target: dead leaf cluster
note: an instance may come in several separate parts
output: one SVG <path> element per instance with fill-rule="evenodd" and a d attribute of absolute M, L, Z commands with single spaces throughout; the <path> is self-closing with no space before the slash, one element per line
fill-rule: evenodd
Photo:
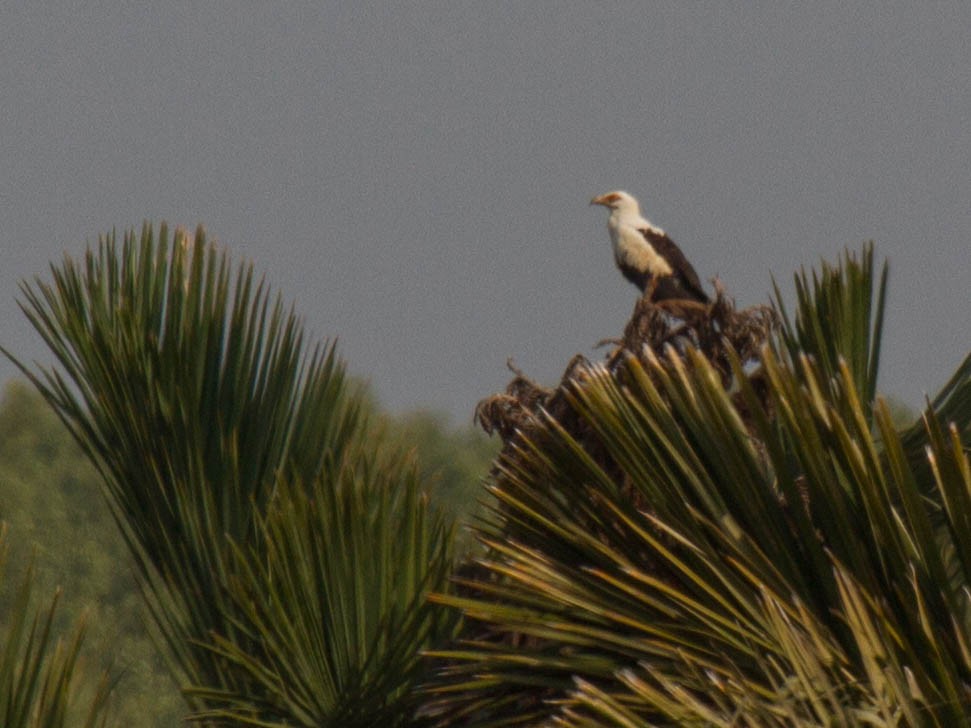
<path fill-rule="evenodd" d="M 613 376 L 623 377 L 623 363 L 632 357 L 644 361 L 651 357 L 663 355 L 671 350 L 682 354 L 690 347 L 702 353 L 721 375 L 726 388 L 731 387 L 733 376 L 728 352 L 733 352 L 744 363 L 752 363 L 778 326 L 776 312 L 767 304 L 738 309 L 720 281 L 714 279 L 715 298 L 709 305 L 687 300 L 670 300 L 655 302 L 642 297 L 637 302 L 620 338 L 602 340 L 597 346 L 611 346 L 602 363 Z M 511 363 L 507 363 L 514 376 L 504 391 L 481 400 L 475 410 L 475 421 L 489 434 L 497 433 L 507 447 L 520 434 L 530 434 L 546 415 L 551 417 L 575 437 L 586 434 L 575 430 L 580 424 L 569 402 L 568 392 L 582 383 L 582 378 L 594 365 L 585 355 L 577 354 L 570 360 L 558 384 L 551 388 L 536 383 Z"/>

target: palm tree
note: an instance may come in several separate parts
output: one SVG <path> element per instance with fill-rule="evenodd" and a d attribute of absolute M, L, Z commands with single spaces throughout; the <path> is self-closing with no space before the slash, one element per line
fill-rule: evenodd
<path fill-rule="evenodd" d="M 433 597 L 465 616 L 461 641 L 434 654 L 439 666 L 423 713 L 444 725 L 693 726 L 965 725 L 971 717 L 971 476 L 967 447 L 971 426 L 971 356 L 913 426 L 899 432 L 875 388 L 888 268 L 876 276 L 871 245 L 819 273 L 798 273 L 796 314 L 789 316 L 777 292 L 778 333 L 771 330 L 763 311 L 735 312 L 722 294 L 711 313 L 672 329 L 665 314 L 641 303 L 620 349 L 603 364 L 575 363 L 556 390 L 537 390 L 517 376 L 507 393 L 485 403 L 479 413 L 506 441 L 490 489 L 499 504 L 477 529 L 488 553 L 464 573 L 458 592 Z"/>
<path fill-rule="evenodd" d="M 451 528 L 424 501 L 413 461 L 373 437 L 363 393 L 350 382 L 332 344 L 307 348 L 300 320 L 254 278 L 249 264 L 232 271 L 227 255 L 206 242 L 202 229 L 191 237 L 145 226 L 140 237 L 128 232 L 120 246 L 110 234 L 79 263 L 69 258 L 51 269 L 53 281 L 23 284 L 23 310 L 55 355 L 56 368 L 20 367 L 54 408 L 103 476 L 108 503 L 135 559 L 149 612 L 168 649 L 173 671 L 195 719 L 217 724 L 347 726 L 415 724 L 412 684 L 422 672 L 418 651 L 450 628 L 450 614 L 423 599 L 429 589 L 443 590 L 450 567 Z"/>

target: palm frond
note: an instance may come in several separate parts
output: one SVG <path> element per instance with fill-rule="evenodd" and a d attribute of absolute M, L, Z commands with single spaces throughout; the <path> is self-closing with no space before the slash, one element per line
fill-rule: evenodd
<path fill-rule="evenodd" d="M 885 261 L 878 280 L 875 275 L 873 244 L 865 245 L 859 257 L 847 250 L 836 266 L 823 262 L 821 272 L 801 270 L 794 277 L 796 292 L 796 310 L 793 318 L 788 314 L 779 286 L 775 285 L 776 309 L 782 318 L 781 343 L 791 357 L 811 356 L 824 374 L 824 381 L 834 381 L 842 363 L 849 367 L 861 401 L 868 407 L 875 399 L 889 268 Z"/>
<path fill-rule="evenodd" d="M 261 540 L 254 546 L 240 548 L 235 552 L 234 592 L 242 597 L 238 626 L 262 649 L 256 655 L 236 640 L 215 639 L 213 651 L 251 676 L 252 682 L 267 686 L 262 692 L 207 694 L 207 703 L 223 706 L 207 715 L 255 725 L 288 725 L 393 726 L 413 724 L 414 698 L 411 687 L 424 671 L 418 649 L 443 640 L 454 621 L 448 612 L 425 601 L 429 590 L 443 588 L 451 571 L 450 534 L 441 516 L 428 510 L 414 472 L 403 469 L 397 463 L 377 464 L 372 450 L 361 450 L 353 460 L 334 470 L 328 468 L 310 488 L 280 482 L 276 497 L 260 524 Z"/>

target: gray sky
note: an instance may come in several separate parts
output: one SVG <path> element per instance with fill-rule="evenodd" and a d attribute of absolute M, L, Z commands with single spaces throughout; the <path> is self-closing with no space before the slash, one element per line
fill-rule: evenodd
<path fill-rule="evenodd" d="M 622 330 L 638 293 L 613 269 L 603 209 L 587 206 L 592 195 L 623 187 L 641 199 L 645 214 L 678 241 L 704 280 L 718 274 L 742 306 L 767 300 L 773 274 L 791 291 L 791 272 L 872 238 L 892 266 L 881 388 L 913 404 L 936 392 L 969 349 L 971 310 L 971 8 L 954 4 L 855 4 L 547 3 L 272 3 L 50 4 L 0 11 L 0 342 L 26 358 L 47 356 L 16 306 L 18 280 L 41 274 L 65 252 L 77 256 L 104 231 L 139 226 L 144 218 L 192 226 L 200 222 L 236 256 L 248 258 L 301 313 L 315 337 L 337 337 L 353 371 L 370 379 L 383 403 L 396 410 L 423 406 L 469 421 L 475 401 L 505 386 L 507 357 L 542 382 L 554 383 L 571 356 Z M 15 374 L 4 361 L 0 379 Z"/>

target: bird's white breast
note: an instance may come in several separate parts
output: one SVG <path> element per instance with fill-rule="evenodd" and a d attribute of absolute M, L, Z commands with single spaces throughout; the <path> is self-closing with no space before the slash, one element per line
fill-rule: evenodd
<path fill-rule="evenodd" d="M 637 270 L 651 273 L 656 276 L 669 276 L 674 272 L 670 265 L 645 239 L 638 227 L 647 227 L 651 224 L 639 217 L 636 221 L 616 220 L 612 216 L 607 223 L 613 246 L 615 258 L 619 264 L 630 266 Z"/>

